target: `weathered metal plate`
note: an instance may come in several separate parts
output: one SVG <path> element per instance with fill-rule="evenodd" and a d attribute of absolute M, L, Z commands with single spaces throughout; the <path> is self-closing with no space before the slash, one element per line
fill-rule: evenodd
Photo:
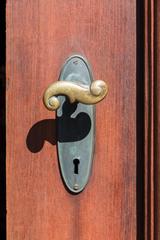
<path fill-rule="evenodd" d="M 92 163 L 94 148 L 94 140 L 95 118 L 94 119 L 95 107 L 92 105 L 87 105 L 79 103 L 75 103 L 71 104 L 65 96 L 59 96 L 58 99 L 60 100 L 61 104 L 60 108 L 57 111 L 57 125 L 58 129 L 57 133 L 58 141 L 58 151 L 59 163 L 62 176 L 65 184 L 69 191 L 73 193 L 78 193 L 82 191 L 85 187 L 89 179 L 91 172 Z M 86 59 L 78 55 L 74 55 L 69 58 L 64 65 L 61 72 L 59 79 L 65 81 L 69 81 L 86 85 L 90 85 L 92 81 L 92 76 L 91 71 Z"/>

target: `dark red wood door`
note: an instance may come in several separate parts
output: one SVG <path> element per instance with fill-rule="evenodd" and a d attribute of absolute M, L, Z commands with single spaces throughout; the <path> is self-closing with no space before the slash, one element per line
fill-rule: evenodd
<path fill-rule="evenodd" d="M 45 240 L 79 240 L 102 240 L 106 239 L 113 240 L 136 240 L 136 234 L 136 1 L 120 0 L 57 0 L 14 0 L 7 0 L 6 34 L 7 38 L 7 124 L 7 232 L 8 240 Z M 44 90 L 50 83 L 57 81 L 61 67 L 67 57 L 74 53 L 85 55 L 92 67 L 95 79 L 103 79 L 109 85 L 109 93 L 106 99 L 96 106 L 96 122 L 95 149 L 93 169 L 89 183 L 83 192 L 77 195 L 70 194 L 64 187 L 59 170 L 56 146 L 56 135 L 55 114 L 45 109 L 42 100 Z"/>

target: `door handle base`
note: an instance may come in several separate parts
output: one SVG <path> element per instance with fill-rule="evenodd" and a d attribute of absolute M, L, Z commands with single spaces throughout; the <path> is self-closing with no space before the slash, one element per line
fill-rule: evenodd
<path fill-rule="evenodd" d="M 46 89 L 43 99 L 44 104 L 48 110 L 57 110 L 56 114 L 57 120 L 57 143 L 59 164 L 63 180 L 68 190 L 73 193 L 80 193 L 85 187 L 91 174 L 93 158 L 95 137 L 95 106 L 94 104 L 102 100 L 106 95 L 108 91 L 107 85 L 104 81 L 100 80 L 93 81 L 92 73 L 89 65 L 86 59 L 79 55 L 74 55 L 67 59 L 60 73 L 59 81 L 52 84 Z"/>

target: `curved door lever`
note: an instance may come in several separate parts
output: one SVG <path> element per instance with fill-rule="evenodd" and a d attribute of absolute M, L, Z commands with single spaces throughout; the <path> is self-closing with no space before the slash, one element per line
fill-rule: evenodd
<path fill-rule="evenodd" d="M 93 81 L 92 74 L 88 63 L 86 59 L 79 55 L 74 55 L 68 58 L 63 67 L 60 74 L 59 81 L 53 83 L 44 91 L 43 102 L 47 109 L 52 111 L 57 110 L 56 114 L 57 116 L 57 141 L 59 164 L 64 182 L 70 192 L 75 193 L 81 192 L 87 184 L 91 171 L 94 150 L 95 128 L 95 109 L 94 105 L 103 99 L 106 95 L 108 91 L 107 85 L 104 81 L 100 80 Z"/>
<path fill-rule="evenodd" d="M 52 111 L 56 110 L 60 107 L 60 103 L 57 97 L 56 96 L 60 95 L 64 95 L 68 97 L 70 101 L 70 103 L 79 102 L 85 104 L 95 104 L 101 101 L 106 95 L 108 91 L 108 89 L 107 85 L 104 81 L 100 80 L 97 80 L 92 82 L 90 86 L 79 84 L 81 83 L 76 83 L 68 81 L 58 81 L 50 85 L 46 90 L 44 94 L 43 100 L 45 105 L 47 109 Z"/>

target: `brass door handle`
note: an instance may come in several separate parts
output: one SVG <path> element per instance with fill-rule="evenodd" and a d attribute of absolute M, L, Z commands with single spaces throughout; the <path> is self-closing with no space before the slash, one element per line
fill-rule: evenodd
<path fill-rule="evenodd" d="M 43 99 L 44 104 L 49 111 L 57 110 L 56 114 L 57 140 L 58 158 L 62 176 L 65 184 L 70 192 L 75 193 L 80 193 L 85 187 L 89 179 L 91 172 L 93 159 L 95 136 L 95 104 L 102 100 L 107 95 L 108 87 L 104 81 L 100 80 L 93 81 L 92 73 L 87 60 L 83 57 L 79 55 L 74 55 L 68 58 L 62 68 L 60 75 L 59 80 L 51 84 L 44 92 Z"/>
<path fill-rule="evenodd" d="M 57 97 L 59 95 L 64 95 L 68 97 L 70 101 L 70 103 L 78 102 L 89 105 L 98 103 L 99 102 L 106 96 L 108 91 L 108 87 L 106 83 L 101 80 L 97 80 L 92 82 L 90 86 L 86 85 L 79 84 L 74 82 L 66 81 L 57 81 L 49 86 L 45 91 L 44 93 L 43 102 L 47 109 L 51 111 L 56 110 L 60 107 L 60 102 Z"/>

